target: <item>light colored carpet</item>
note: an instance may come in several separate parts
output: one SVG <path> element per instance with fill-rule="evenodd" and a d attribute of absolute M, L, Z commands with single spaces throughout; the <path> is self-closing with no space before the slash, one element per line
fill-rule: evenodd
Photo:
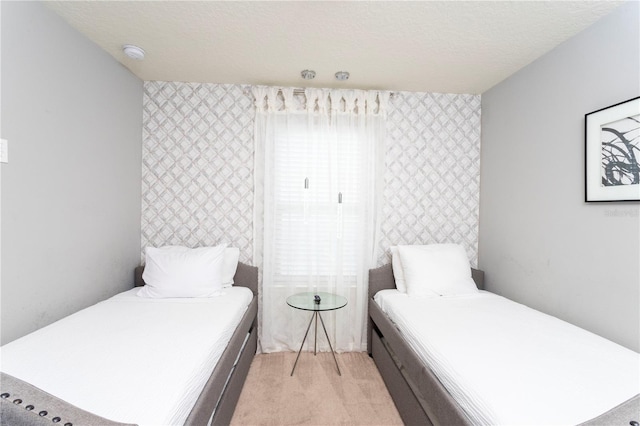
<path fill-rule="evenodd" d="M 277 353 L 256 355 L 252 363 L 231 423 L 235 425 L 402 425 L 402 421 L 378 371 L 372 359 L 365 353 L 345 353 L 336 355 L 342 374 L 338 375 L 331 353 L 319 353 L 314 357 L 313 353 L 302 352 L 293 376 L 289 376 L 295 360 L 296 353 Z"/>

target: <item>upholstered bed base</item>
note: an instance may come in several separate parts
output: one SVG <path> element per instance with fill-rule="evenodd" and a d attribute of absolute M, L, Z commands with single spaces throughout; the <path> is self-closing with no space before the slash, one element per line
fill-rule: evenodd
<path fill-rule="evenodd" d="M 228 346 L 216 366 L 186 421 L 184 425 L 207 425 L 211 417 L 211 425 L 228 425 L 232 417 L 251 363 L 255 355 L 257 346 L 257 324 L 256 320 L 257 308 L 257 297 L 254 297 L 240 325 L 236 330 Z"/>
<path fill-rule="evenodd" d="M 405 424 L 438 425 L 471 425 L 471 422 L 462 409 L 428 367 L 424 365 L 415 352 L 408 344 L 388 317 L 373 300 L 373 296 L 382 289 L 395 289 L 395 284 L 391 264 L 369 271 L 369 352 L 379 370 Z M 596 418 L 582 424 L 581 426 L 620 425 L 638 424 L 640 420 L 640 394 Z M 472 268 L 472 276 L 479 289 L 484 289 L 484 272 Z"/>
<path fill-rule="evenodd" d="M 228 425 L 231 420 L 252 360 L 256 352 L 257 344 L 258 274 L 258 268 L 239 262 L 234 279 L 234 285 L 247 287 L 253 292 L 254 298 L 212 373 L 184 425 L 207 425 L 211 418 L 211 425 Z M 138 267 L 135 272 L 136 280 L 136 286 L 145 285 L 142 279 L 143 267 Z"/>
<path fill-rule="evenodd" d="M 257 306 L 258 268 L 239 263 L 234 279 L 234 285 L 248 287 L 254 293 L 254 297 L 194 406 L 184 425 L 229 425 L 252 360 L 256 352 L 257 342 Z M 125 426 L 129 424 L 110 421 L 83 410 L 21 380 L 2 373 L 0 380 L 0 425 L 5 426 L 51 424 L 97 424 Z M 135 286 L 145 285 L 142 279 L 143 267 L 137 267 L 135 273 Z M 100 391 L 96 389 L 97 398 Z"/>
<path fill-rule="evenodd" d="M 0 393 L 2 397 L 0 401 L 0 425 L 5 426 L 36 426 L 58 424 L 63 425 L 67 424 L 84 425 L 125 426 L 130 426 L 129 424 L 114 422 L 81 409 L 58 398 L 40 389 L 10 375 L 0 372 Z"/>
<path fill-rule="evenodd" d="M 389 264 L 369 271 L 369 308 L 368 349 L 376 364 L 405 424 L 440 425 L 471 425 L 470 420 L 428 367 L 424 366 L 416 354 L 408 345 L 395 326 L 374 301 L 373 297 L 379 290 L 396 288 L 391 265 Z M 484 275 L 482 271 L 472 270 L 472 275 L 478 287 L 483 288 Z"/>

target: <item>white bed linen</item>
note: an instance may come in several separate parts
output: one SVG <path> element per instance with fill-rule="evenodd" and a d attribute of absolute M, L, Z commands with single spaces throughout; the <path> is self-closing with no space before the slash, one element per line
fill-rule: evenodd
<path fill-rule="evenodd" d="M 563 321 L 491 293 L 481 292 L 476 294 L 429 298 L 413 298 L 394 290 L 382 290 L 373 298 L 396 325 L 411 346 L 431 369 L 475 424 L 492 425 L 564 425 L 577 424 L 592 419 L 640 393 L 640 354 Z"/>
<path fill-rule="evenodd" d="M 252 299 L 251 290 L 243 287 L 229 287 L 221 295 L 209 298 L 151 299 L 136 296 L 137 289 L 127 291 L 74 314 L 2 347 L 0 369 L 83 409 L 111 420 L 146 425 L 182 425 L 186 419 Z"/>

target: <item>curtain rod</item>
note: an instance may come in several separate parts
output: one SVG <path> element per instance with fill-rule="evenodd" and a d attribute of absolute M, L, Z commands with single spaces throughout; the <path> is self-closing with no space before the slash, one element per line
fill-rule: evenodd
<path fill-rule="evenodd" d="M 294 92 L 293 90 L 294 95 L 304 95 L 305 93 L 305 89 L 303 88 L 294 88 Z M 251 91 L 249 88 L 245 88 L 242 92 L 246 95 L 252 95 Z M 391 99 L 392 99 L 396 96 L 397 92 L 393 91 L 390 91 L 389 94 Z M 358 90 L 362 90 L 364 89 L 360 89 Z M 329 89 L 327 90 L 332 90 L 330 89 Z M 337 90 L 342 90 L 340 89 L 339 89 Z M 366 90 L 365 90 L 363 91 L 368 91 Z"/>

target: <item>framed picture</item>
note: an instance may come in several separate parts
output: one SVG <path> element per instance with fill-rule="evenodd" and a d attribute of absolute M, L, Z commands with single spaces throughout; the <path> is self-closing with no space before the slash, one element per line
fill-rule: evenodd
<path fill-rule="evenodd" d="M 640 201 L 640 96 L 633 99 L 592 112 L 585 115 L 585 202 L 624 201 Z"/>

